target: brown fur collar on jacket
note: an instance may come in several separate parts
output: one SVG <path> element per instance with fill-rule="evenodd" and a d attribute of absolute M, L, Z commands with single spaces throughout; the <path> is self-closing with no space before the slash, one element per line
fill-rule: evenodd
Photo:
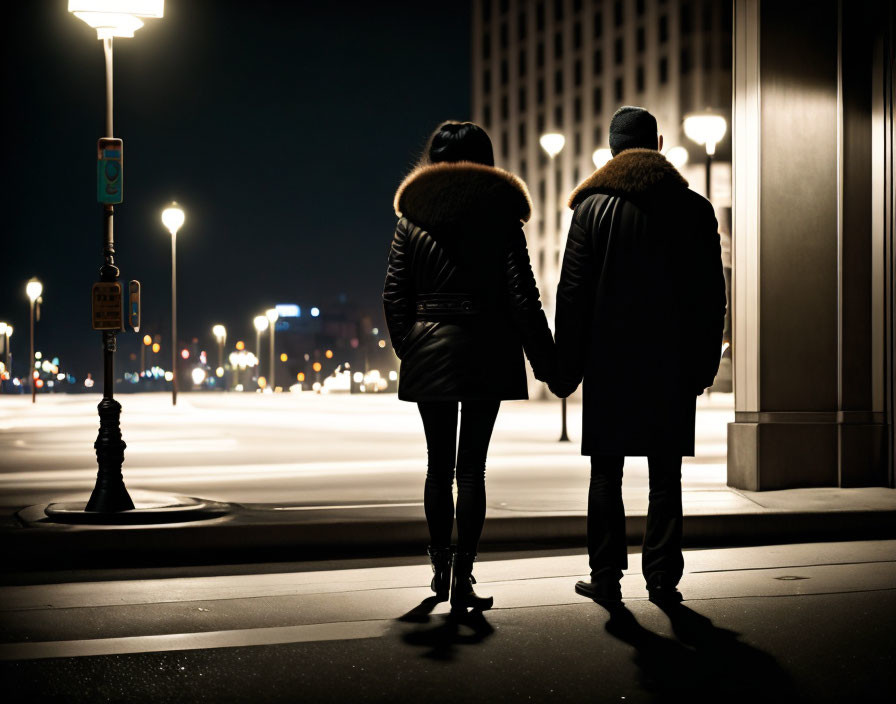
<path fill-rule="evenodd" d="M 603 193 L 638 196 L 650 191 L 660 184 L 677 184 L 687 188 L 688 183 L 675 168 L 660 152 L 650 149 L 630 149 L 621 152 L 577 186 L 570 196 L 568 206 L 573 209 L 589 196 L 595 193 Z"/>
<path fill-rule="evenodd" d="M 526 222 L 531 214 L 531 201 L 525 183 L 514 175 L 501 169 L 471 162 L 442 162 L 418 167 L 405 178 L 395 194 L 394 209 L 398 217 L 406 217 L 420 227 L 431 228 L 483 218 L 489 219 L 506 218 Z"/>

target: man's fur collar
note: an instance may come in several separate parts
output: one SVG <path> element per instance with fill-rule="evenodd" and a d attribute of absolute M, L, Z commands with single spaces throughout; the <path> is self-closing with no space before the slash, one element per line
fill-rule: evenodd
<path fill-rule="evenodd" d="M 433 228 L 485 217 L 486 219 L 505 218 L 526 222 L 531 214 L 532 205 L 525 183 L 514 175 L 501 169 L 471 162 L 441 162 L 418 167 L 408 175 L 397 190 L 394 200 L 394 210 L 399 217 L 406 217 L 420 227 Z"/>
<path fill-rule="evenodd" d="M 569 199 L 568 206 L 573 209 L 586 198 L 595 193 L 606 193 L 614 195 L 635 196 L 643 195 L 661 184 L 666 185 L 677 184 L 687 188 L 688 183 L 675 168 L 660 152 L 650 149 L 629 149 L 620 153 L 582 182 L 572 193 Z"/>

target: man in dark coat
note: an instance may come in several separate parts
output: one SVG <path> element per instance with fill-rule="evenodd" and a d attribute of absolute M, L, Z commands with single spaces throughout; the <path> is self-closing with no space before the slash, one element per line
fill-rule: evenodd
<path fill-rule="evenodd" d="M 555 332 L 559 369 L 551 388 L 559 397 L 569 396 L 584 379 L 582 454 L 592 456 L 588 511 L 588 543 L 591 581 L 577 583 L 576 592 L 606 603 L 621 600 L 619 581 L 627 564 L 625 518 L 621 492 L 624 456 L 647 456 L 649 465 L 649 507 L 643 551 L 643 570 L 651 600 L 661 604 L 681 601 L 677 586 L 683 571 L 682 550 L 681 457 L 694 455 L 695 398 L 711 385 L 719 365 L 726 301 L 716 220 L 711 203 L 694 191 L 660 152 L 662 145 L 655 118 L 645 109 L 625 106 L 614 114 L 610 127 L 611 160 L 577 187 L 568 201 L 574 211 L 557 292 Z"/>

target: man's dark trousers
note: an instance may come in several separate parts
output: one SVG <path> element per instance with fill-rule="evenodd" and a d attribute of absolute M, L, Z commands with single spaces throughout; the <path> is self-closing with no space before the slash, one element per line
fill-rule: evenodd
<path fill-rule="evenodd" d="M 682 523 L 681 474 L 681 456 L 648 456 L 649 474 L 649 503 L 646 532 L 642 552 L 642 570 L 649 589 L 661 585 L 666 588 L 674 588 L 680 580 L 683 572 L 683 558 L 681 550 Z M 592 455 L 588 507 L 587 532 L 590 569 L 593 580 L 620 578 L 628 565 L 624 507 L 621 493 L 624 457 L 613 455 Z"/>

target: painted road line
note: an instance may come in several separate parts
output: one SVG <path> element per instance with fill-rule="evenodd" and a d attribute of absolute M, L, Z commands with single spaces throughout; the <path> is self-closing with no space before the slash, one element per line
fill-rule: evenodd
<path fill-rule="evenodd" d="M 306 625 L 144 636 L 0 644 L 0 661 L 27 660 L 128 654 L 285 644 L 376 638 L 385 634 L 391 624 L 391 620 L 372 620 L 370 621 L 342 622 Z"/>
<path fill-rule="evenodd" d="M 383 503 L 361 504 L 327 505 L 297 506 L 277 506 L 272 510 L 281 511 L 303 511 L 326 510 L 362 509 L 373 508 L 412 507 L 419 507 L 424 506 L 424 502 L 410 502 L 406 503 Z"/>

